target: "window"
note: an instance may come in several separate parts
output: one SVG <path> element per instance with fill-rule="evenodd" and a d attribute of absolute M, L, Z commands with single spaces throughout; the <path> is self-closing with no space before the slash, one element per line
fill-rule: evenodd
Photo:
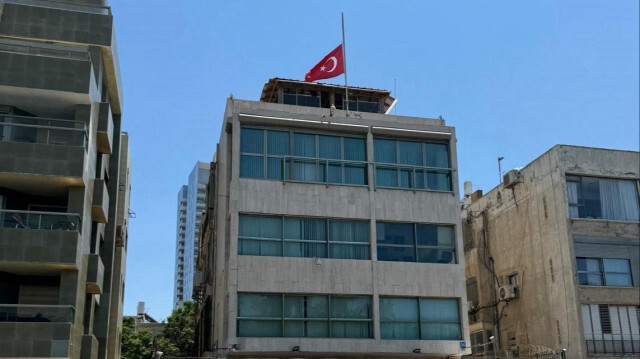
<path fill-rule="evenodd" d="M 632 280 L 630 262 L 628 259 L 587 258 L 578 257 L 576 259 L 579 282 L 580 285 L 603 286 L 632 286 Z"/>
<path fill-rule="evenodd" d="M 244 215 L 240 215 L 239 226 L 238 254 L 245 255 L 328 258 L 347 259 L 370 259 L 369 223 L 364 221 L 284 217 L 275 217 Z"/>
<path fill-rule="evenodd" d="M 376 186 L 381 187 L 393 187 L 442 191 L 452 191 L 451 178 L 451 171 L 449 161 L 448 145 L 444 143 L 431 143 L 382 139 L 374 139 L 374 150 Z"/>
<path fill-rule="evenodd" d="M 493 352 L 493 342 L 488 339 L 493 336 L 492 330 L 486 330 L 484 331 L 479 331 L 471 333 L 470 335 L 472 354 L 481 354 L 486 351 Z"/>
<path fill-rule="evenodd" d="M 366 149 L 365 138 L 322 135 L 283 131 L 256 129 L 243 127 L 241 131 L 241 152 L 240 177 L 340 184 L 361 185 L 367 185 Z"/>
<path fill-rule="evenodd" d="M 456 263 L 454 230 L 452 226 L 446 226 L 404 223 L 386 223 L 377 223 L 377 246 L 378 260 L 387 261 L 419 262 L 426 263 Z"/>
<path fill-rule="evenodd" d="M 380 297 L 380 330 L 382 339 L 410 339 L 433 340 L 457 340 L 461 339 L 459 308 L 457 299 L 399 298 L 390 298 Z"/>
<path fill-rule="evenodd" d="M 466 280 L 467 301 L 471 303 L 469 304 L 474 307 L 479 305 L 479 301 L 478 288 L 476 276 L 472 278 Z M 472 308 L 467 308 L 470 309 Z"/>
<path fill-rule="evenodd" d="M 638 196 L 636 185 L 636 181 L 566 175 L 567 193 L 569 211 L 570 218 L 586 218 L 631 221 L 640 221 L 639 213 Z"/>
<path fill-rule="evenodd" d="M 612 354 L 616 355 L 633 354 L 640 354 L 640 345 L 638 345 L 638 338 L 640 338 L 639 326 L 640 316 L 637 306 L 625 306 L 605 304 L 581 304 L 583 330 L 589 355 L 600 354 Z"/>
<path fill-rule="evenodd" d="M 305 337 L 328 338 L 373 338 L 371 297 L 365 296 L 302 295 L 290 294 L 260 294 L 238 293 L 238 337 Z"/>

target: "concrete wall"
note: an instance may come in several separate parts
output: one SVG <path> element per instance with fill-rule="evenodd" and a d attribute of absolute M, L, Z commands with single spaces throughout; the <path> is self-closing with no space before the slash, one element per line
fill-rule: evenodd
<path fill-rule="evenodd" d="M 514 349 L 518 346 L 539 345 L 554 349 L 568 348 L 569 358 L 581 358 L 586 356 L 579 304 L 589 295 L 601 296 L 604 291 L 618 302 L 635 295 L 637 304 L 637 289 L 604 287 L 584 289 L 578 286 L 573 239 L 576 234 L 595 234 L 638 241 L 637 223 L 618 223 L 614 221 L 569 219 L 565 178 L 566 173 L 634 179 L 638 179 L 638 153 L 558 145 L 554 147 L 521 170 L 523 181 L 508 189 L 502 184 L 466 208 L 462 220 L 469 228 L 464 232 L 473 237 L 476 248 L 467 252 L 467 278 L 477 277 L 480 294 L 480 307 L 491 305 L 495 294 L 493 275 L 483 262 L 495 268 L 495 274 L 503 284 L 511 274 L 518 273 L 520 298 L 498 304 L 498 312 L 503 314 L 500 321 L 500 340 L 502 349 Z M 494 312 L 492 307 L 480 311 L 480 320 L 493 325 Z M 472 327 L 472 332 L 482 327 L 481 323 Z"/>

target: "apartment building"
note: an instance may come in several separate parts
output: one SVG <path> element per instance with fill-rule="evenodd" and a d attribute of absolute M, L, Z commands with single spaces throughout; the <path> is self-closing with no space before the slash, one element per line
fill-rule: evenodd
<path fill-rule="evenodd" d="M 188 180 L 188 185 L 183 185 L 178 194 L 178 202 L 176 232 L 176 245 L 174 291 L 174 309 L 178 308 L 184 300 L 191 300 L 193 289 L 193 279 L 194 271 L 199 249 L 200 231 L 202 215 L 205 209 L 205 197 L 206 185 L 209 179 L 209 163 L 197 162 L 190 174 Z"/>
<path fill-rule="evenodd" d="M 348 107 L 344 87 L 274 78 L 265 84 L 260 101 L 228 99 L 217 152 L 212 162 L 193 295 L 196 301 L 197 343 L 200 355 L 235 358 L 373 357 L 386 358 L 413 356 L 435 358 L 457 357 L 470 352 L 466 347 L 469 343 L 458 186 L 455 130 L 443 120 L 386 115 L 393 100 L 389 91 L 349 87 Z"/>
<path fill-rule="evenodd" d="M 104 1 L 0 0 L 0 357 L 119 358 L 127 237 L 131 167 L 128 149 L 128 135 L 121 130 L 122 92 L 111 8 Z"/>
<path fill-rule="evenodd" d="M 462 214 L 471 339 L 474 355 L 492 357 L 494 349 L 498 356 L 516 353 L 522 357 L 529 353 L 563 353 L 566 358 L 616 357 L 637 358 L 640 353 L 640 333 L 638 329 L 640 316 L 640 240 L 638 183 L 640 156 L 637 152 L 561 145 L 557 145 L 523 168 L 507 172 L 502 183 L 484 196 L 479 192 L 474 193 Z"/>

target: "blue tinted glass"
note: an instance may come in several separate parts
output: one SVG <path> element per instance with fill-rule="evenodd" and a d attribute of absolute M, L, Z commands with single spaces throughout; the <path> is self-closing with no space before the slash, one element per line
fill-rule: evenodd
<path fill-rule="evenodd" d="M 283 160 L 282 158 L 273 158 L 269 157 L 268 159 L 267 157 L 267 178 L 272 179 L 283 179 L 283 170 L 282 166 Z"/>
<path fill-rule="evenodd" d="M 319 135 L 318 137 L 319 141 L 319 158 L 337 159 L 341 159 L 341 146 L 339 137 Z"/>
<path fill-rule="evenodd" d="M 376 223 L 377 233 L 377 240 L 378 244 L 386 244 L 409 245 L 414 246 L 413 233 L 413 224 L 397 223 Z"/>
<path fill-rule="evenodd" d="M 365 140 L 360 138 L 351 138 L 345 137 L 343 141 L 344 141 L 344 159 L 354 161 L 366 161 L 366 153 L 365 149 L 366 145 Z"/>
<path fill-rule="evenodd" d="M 378 167 L 376 170 L 376 185 L 382 187 L 397 187 L 398 185 L 397 170 L 393 168 L 382 168 Z"/>
<path fill-rule="evenodd" d="M 413 246 L 409 247 L 400 247 L 390 246 L 378 245 L 377 250 L 378 260 L 383 261 L 392 261 L 411 262 L 415 262 L 415 249 Z"/>
<path fill-rule="evenodd" d="M 441 144 L 425 143 L 427 166 L 430 167 L 434 167 L 449 168 L 449 164 L 448 147 L 446 144 Z"/>
<path fill-rule="evenodd" d="M 423 162 L 422 143 L 417 142 L 403 141 L 398 141 L 399 157 L 399 163 L 418 166 L 422 166 Z"/>
<path fill-rule="evenodd" d="M 316 157 L 315 140 L 315 135 L 306 134 L 294 133 L 294 155 L 302 157 Z"/>
<path fill-rule="evenodd" d="M 396 148 L 396 141 L 392 140 L 374 139 L 374 158 L 375 162 L 384 163 L 397 163 Z"/>
<path fill-rule="evenodd" d="M 267 154 L 276 155 L 289 155 L 289 132 L 277 131 L 268 130 L 267 133 Z"/>
<path fill-rule="evenodd" d="M 252 156 L 246 155 L 241 155 L 240 172 L 240 177 L 251 178 L 264 178 L 264 168 L 263 157 Z"/>
<path fill-rule="evenodd" d="M 260 154 L 264 152 L 264 131 L 257 129 L 241 128 L 241 152 L 246 153 L 260 153 Z"/>
<path fill-rule="evenodd" d="M 352 184 L 365 185 L 367 182 L 367 176 L 366 165 L 350 164 L 345 164 L 344 169 L 345 174 L 344 183 L 348 184 Z"/>
<path fill-rule="evenodd" d="M 432 190 L 443 191 L 451 191 L 451 182 L 449 173 L 436 172 L 428 171 L 427 174 L 427 188 Z"/>

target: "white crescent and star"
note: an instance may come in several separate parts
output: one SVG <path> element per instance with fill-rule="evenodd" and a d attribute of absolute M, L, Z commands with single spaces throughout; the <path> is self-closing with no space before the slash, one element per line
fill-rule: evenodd
<path fill-rule="evenodd" d="M 325 64 L 332 60 L 333 64 L 333 67 L 328 71 L 326 72 L 332 72 L 336 69 L 337 65 L 337 60 L 335 56 L 333 56 L 329 58 Z"/>

